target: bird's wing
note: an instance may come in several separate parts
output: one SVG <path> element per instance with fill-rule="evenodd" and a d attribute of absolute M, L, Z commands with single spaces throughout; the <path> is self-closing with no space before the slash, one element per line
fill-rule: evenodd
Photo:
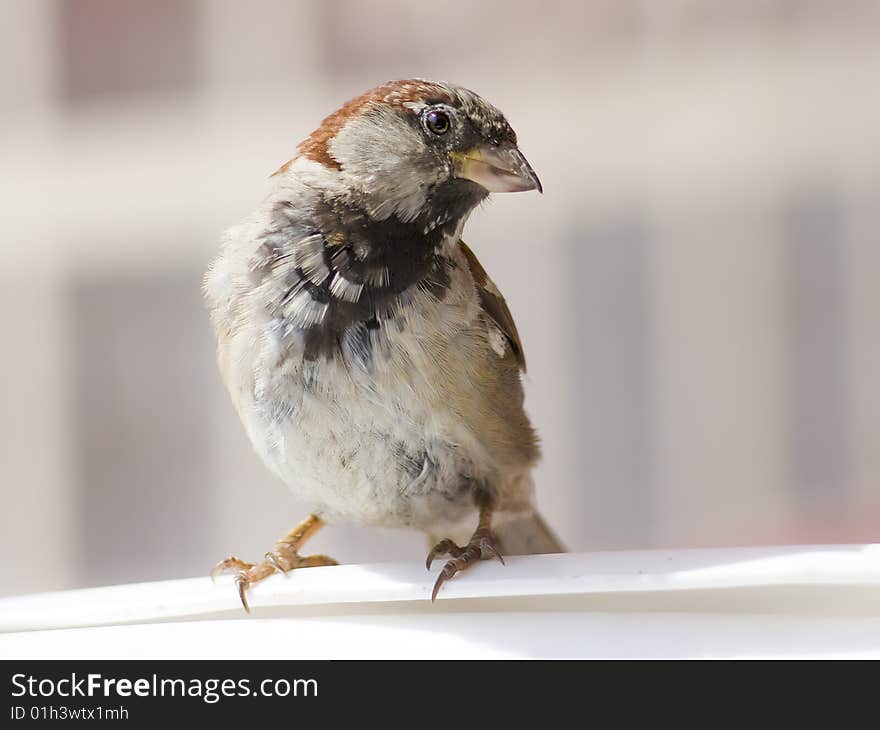
<path fill-rule="evenodd" d="M 501 292 L 488 275 L 472 251 L 465 242 L 460 240 L 459 244 L 466 258 L 478 292 L 483 311 L 498 328 L 508 342 L 520 369 L 526 372 L 526 363 L 520 338 L 511 313 Z"/>

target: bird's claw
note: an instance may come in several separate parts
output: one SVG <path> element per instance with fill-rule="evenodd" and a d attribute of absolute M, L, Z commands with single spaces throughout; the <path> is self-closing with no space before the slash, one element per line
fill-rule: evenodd
<path fill-rule="evenodd" d="M 325 555 L 300 556 L 292 546 L 279 543 L 274 550 L 266 553 L 264 561 L 258 564 L 249 563 L 232 556 L 219 562 L 211 572 L 212 579 L 224 572 L 230 570 L 237 570 L 234 581 L 242 604 L 245 610 L 250 614 L 250 609 L 246 596 L 247 590 L 254 584 L 277 572 L 286 575 L 289 571 L 300 568 L 338 565 L 337 561 Z"/>
<path fill-rule="evenodd" d="M 219 561 L 210 572 L 210 576 L 213 582 L 221 574 L 230 570 L 245 571 L 254 567 L 253 563 L 246 562 L 235 556 L 229 556 L 223 560 Z"/>
<path fill-rule="evenodd" d="M 450 555 L 453 557 L 457 557 L 461 555 L 464 549 L 460 547 L 451 540 L 447 538 L 440 541 L 431 549 L 426 559 L 426 569 L 430 570 L 433 561 L 438 557 L 446 555 Z"/>
<path fill-rule="evenodd" d="M 282 561 L 283 557 L 276 551 L 270 551 L 264 554 L 264 560 L 274 568 L 275 572 L 280 573 L 286 576 L 291 567 L 287 559 L 283 564 Z"/>
<path fill-rule="evenodd" d="M 324 524 L 318 516 L 311 515 L 275 544 L 274 549 L 266 553 L 262 562 L 257 564 L 244 561 L 232 555 L 216 564 L 210 573 L 212 580 L 222 573 L 228 571 L 237 571 L 234 580 L 243 607 L 250 614 L 250 610 L 246 595 L 249 588 L 276 572 L 286 574 L 291 570 L 300 568 L 337 565 L 336 560 L 324 555 L 300 556 L 298 550 L 308 538 Z"/>
<path fill-rule="evenodd" d="M 246 612 L 250 614 L 250 610 L 246 594 L 247 590 L 250 585 L 250 581 L 246 571 L 241 571 L 235 577 L 235 584 L 242 604 Z"/>
<path fill-rule="evenodd" d="M 429 553 L 426 562 L 426 567 L 430 569 L 433 559 L 443 555 L 451 555 L 452 559 L 448 560 L 442 568 L 433 588 L 431 600 L 434 602 L 443 583 L 471 565 L 477 561 L 496 558 L 504 565 L 504 560 L 497 546 L 495 538 L 491 530 L 486 527 L 480 527 L 475 532 L 468 544 L 462 547 L 448 539 L 443 539 L 434 546 Z"/>

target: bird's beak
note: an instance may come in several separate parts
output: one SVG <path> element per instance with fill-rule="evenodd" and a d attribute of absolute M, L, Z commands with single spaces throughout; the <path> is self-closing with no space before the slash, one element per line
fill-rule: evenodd
<path fill-rule="evenodd" d="M 517 147 L 510 144 L 503 144 L 499 146 L 478 146 L 464 153 L 452 153 L 456 177 L 467 179 L 480 185 L 490 192 L 513 192 L 535 190 L 542 194 L 542 186 L 535 172 Z"/>

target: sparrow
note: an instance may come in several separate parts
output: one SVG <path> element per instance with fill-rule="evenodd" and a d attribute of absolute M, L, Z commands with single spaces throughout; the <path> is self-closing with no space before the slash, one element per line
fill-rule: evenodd
<path fill-rule="evenodd" d="M 432 601 L 445 582 L 477 561 L 512 554 L 562 552 L 561 545 L 534 508 L 532 469 L 539 457 L 538 438 L 524 410 L 521 377 L 526 368 L 522 344 L 505 299 L 460 235 L 469 216 L 492 192 L 542 191 L 541 182 L 517 146 L 517 136 L 501 112 L 472 91 L 446 82 L 413 79 L 388 82 L 345 103 L 298 146 L 296 155 L 273 174 L 271 193 L 245 221 L 225 232 L 219 255 L 206 272 L 203 289 L 216 337 L 219 369 L 249 439 L 264 463 L 312 512 L 256 564 L 231 556 L 217 563 L 211 577 L 231 570 L 245 611 L 248 588 L 275 572 L 337 563 L 326 555 L 300 555 L 304 543 L 326 523 L 342 522 L 421 530 L 434 542 L 426 561 L 429 571 L 435 557 L 448 557 L 433 586 Z"/>

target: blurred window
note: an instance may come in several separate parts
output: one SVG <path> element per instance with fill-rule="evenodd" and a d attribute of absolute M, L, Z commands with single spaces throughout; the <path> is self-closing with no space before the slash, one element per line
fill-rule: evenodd
<path fill-rule="evenodd" d="M 58 25 L 61 96 L 71 102 L 88 101 L 110 95 L 184 92 L 193 89 L 198 83 L 199 36 L 198 29 L 200 4 L 193 0 L 58 0 L 56 17 Z"/>

